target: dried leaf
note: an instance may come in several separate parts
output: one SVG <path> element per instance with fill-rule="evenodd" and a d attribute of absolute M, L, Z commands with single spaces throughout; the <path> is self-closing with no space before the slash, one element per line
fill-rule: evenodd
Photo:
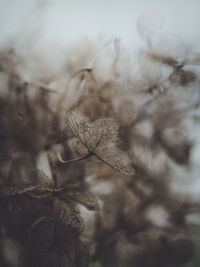
<path fill-rule="evenodd" d="M 67 121 L 73 132 L 81 141 L 87 148 L 89 152 L 95 154 L 96 156 L 104 161 L 112 167 L 127 175 L 131 176 L 135 173 L 131 161 L 126 153 L 117 148 L 116 144 L 118 133 L 119 127 L 116 121 L 110 118 L 105 118 L 99 119 L 91 123 L 87 117 L 83 114 L 79 112 L 69 112 L 67 116 Z"/>

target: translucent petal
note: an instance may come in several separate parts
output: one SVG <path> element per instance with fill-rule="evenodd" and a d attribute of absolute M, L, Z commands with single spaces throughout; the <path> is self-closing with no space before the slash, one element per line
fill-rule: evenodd
<path fill-rule="evenodd" d="M 118 148 L 115 143 L 111 143 L 104 145 L 100 145 L 96 148 L 94 152 L 97 156 L 108 164 L 115 169 L 119 170 L 121 172 L 126 175 L 130 176 L 134 175 L 135 172 L 131 161 L 126 152 L 123 151 Z"/>

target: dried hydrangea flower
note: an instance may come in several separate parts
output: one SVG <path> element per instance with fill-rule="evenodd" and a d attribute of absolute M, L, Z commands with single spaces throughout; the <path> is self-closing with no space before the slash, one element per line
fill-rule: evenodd
<path fill-rule="evenodd" d="M 36 169 L 31 173 L 30 178 L 30 182 L 25 184 L 15 184 L 8 186 L 4 186 L 0 191 L 0 196 L 3 197 L 15 195 L 21 195 L 19 194 L 27 193 L 32 196 L 36 198 L 44 198 L 49 196 L 54 192 L 60 191 L 63 189 L 61 188 L 55 188 L 53 181 L 49 179 L 49 178 L 42 170 Z"/>
<path fill-rule="evenodd" d="M 126 152 L 122 151 L 118 148 L 116 144 L 119 128 L 118 123 L 114 120 L 110 118 L 102 118 L 97 120 L 93 122 L 90 122 L 89 118 L 82 113 L 76 111 L 72 111 L 67 114 L 67 121 L 74 135 L 78 137 L 84 146 L 85 145 L 87 148 L 89 153 L 95 155 L 113 168 L 118 170 L 124 174 L 131 176 L 135 173 L 132 163 Z"/>

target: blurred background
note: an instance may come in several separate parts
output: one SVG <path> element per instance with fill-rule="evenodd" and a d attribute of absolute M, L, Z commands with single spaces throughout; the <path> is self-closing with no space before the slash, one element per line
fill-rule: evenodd
<path fill-rule="evenodd" d="M 84 38 L 103 38 L 109 41 L 112 37 L 121 39 L 123 45 L 131 49 L 141 46 L 142 42 L 138 34 L 137 27 L 138 21 L 142 21 L 142 26 L 152 34 L 170 33 L 175 35 L 184 40 L 187 44 L 197 47 L 200 40 L 200 16 L 199 18 L 200 2 L 197 0 L 126 0 L 83 0 L 75 0 L 73 1 L 67 0 L 0 0 L 0 20 L 1 42 L 5 40 L 9 40 L 16 36 L 18 40 L 34 34 L 41 35 L 43 39 L 50 40 L 55 40 L 61 44 L 71 43 L 76 40 Z"/>
<path fill-rule="evenodd" d="M 187 62 L 187 51 L 199 52 L 200 34 L 200 0 L 71 0 L 0 0 L 0 47 L 14 47 L 18 53 L 15 62 L 15 56 L 12 50 L 1 49 L 8 59 L 8 67 L 3 70 L 13 83 L 7 83 L 8 87 L 18 88 L 18 80 L 23 85 L 30 81 L 29 86 L 34 88 L 46 85 L 55 90 L 64 89 L 69 97 L 68 105 L 82 97 L 81 84 L 87 93 L 93 88 L 91 102 L 84 102 L 81 108 L 84 114 L 90 115 L 92 120 L 101 117 L 116 115 L 120 122 L 122 140 L 127 140 L 127 135 L 130 134 L 131 145 L 129 152 L 134 159 L 141 156 L 141 161 L 150 173 L 158 172 L 162 182 L 165 175 L 179 206 L 173 207 L 174 199 L 170 202 L 171 194 L 163 206 L 150 206 L 148 212 L 141 215 L 139 219 L 135 221 L 135 215 L 141 209 L 140 205 L 147 195 L 147 205 L 149 195 L 159 193 L 156 186 L 150 184 L 144 173 L 138 173 L 145 181 L 131 181 L 133 187 L 131 193 L 129 181 L 119 176 L 119 191 L 124 193 L 124 205 L 131 209 L 123 209 L 125 219 L 130 223 L 130 229 L 141 225 L 145 215 L 150 223 L 145 233 L 141 228 L 137 237 L 129 241 L 129 231 L 126 237 L 122 231 L 111 231 L 114 237 L 119 233 L 119 241 L 116 246 L 116 250 L 119 256 L 119 261 L 129 257 L 130 251 L 135 253 L 138 249 L 137 242 L 141 242 L 147 251 L 143 258 L 155 239 L 161 243 L 161 252 L 155 248 L 152 253 L 154 259 L 157 254 L 169 259 L 169 265 L 161 266 L 172 266 L 171 260 L 171 251 L 175 251 L 180 258 L 184 255 L 182 245 L 190 257 L 191 244 L 186 242 L 182 236 L 175 236 L 173 230 L 169 240 L 163 237 L 163 232 L 169 234 L 167 220 L 170 216 L 169 222 L 179 230 L 180 225 L 188 224 L 192 231 L 192 238 L 196 249 L 192 261 L 186 266 L 195 267 L 199 266 L 199 230 L 200 218 L 199 209 L 187 214 L 187 208 L 181 203 L 185 201 L 199 203 L 200 195 L 199 169 L 200 155 L 199 132 L 200 128 L 199 101 L 199 86 L 200 82 L 199 63 L 199 53 L 189 55 L 197 58 L 193 68 Z M 110 238 L 107 234 L 106 222 L 111 230 L 109 218 L 113 219 L 115 211 L 115 197 L 119 198 L 118 191 L 115 196 L 114 188 L 118 188 L 116 180 L 116 174 L 110 175 L 110 169 L 97 168 L 94 162 L 96 175 L 93 191 L 98 195 L 104 194 L 108 190 L 107 196 L 101 197 L 107 203 L 112 203 L 102 216 L 102 222 L 107 215 L 107 220 L 104 224 L 106 240 L 104 249 L 101 255 L 104 260 L 104 255 L 110 248 Z M 138 126 L 133 123 L 133 129 L 128 133 L 129 122 L 136 119 L 128 116 L 136 111 L 140 114 L 140 107 L 147 108 L 149 98 L 152 102 L 151 110 L 146 110 L 154 115 L 148 122 L 156 128 L 158 126 L 163 135 L 163 140 L 156 139 L 156 135 L 148 136 L 148 124 L 146 129 L 145 123 Z M 9 266 L 16 266 L 20 248 L 9 240 L 5 241 L 2 246 L 5 250 L 6 258 L 12 261 Z M 192 140 L 193 149 L 185 163 L 182 157 L 185 150 L 175 149 L 173 141 L 185 145 L 184 140 L 179 140 L 183 133 Z M 74 83 L 68 83 L 80 67 L 87 66 L 88 62 L 94 65 L 94 79 L 97 83 L 97 91 L 91 77 L 78 75 L 74 79 Z M 169 94 L 173 99 L 174 110 L 184 107 L 184 111 L 180 118 L 173 115 L 173 108 L 169 114 L 170 107 L 163 93 L 163 84 Z M 40 48 L 41 43 L 47 57 L 43 62 L 42 53 L 34 53 L 34 49 Z M 82 215 L 87 225 L 90 218 L 89 213 L 82 208 Z M 41 100 L 41 118 L 46 120 L 46 111 Z M 107 53 L 101 47 L 115 46 L 111 54 Z M 64 108 L 56 118 L 62 121 L 61 115 L 66 116 L 66 102 Z M 162 155 L 167 162 L 166 174 L 159 169 L 166 165 L 162 161 Z M 113 196 L 109 191 L 109 187 L 106 183 L 107 177 L 113 188 Z M 131 56 L 138 53 L 138 63 L 131 61 Z M 6 90 L 3 81 L 4 77 L 2 73 L 0 90 Z M 6 119 L 11 126 L 13 117 L 11 112 Z M 151 44 L 156 44 L 155 49 L 158 53 L 151 54 Z M 66 176 L 73 177 L 74 173 L 73 165 Z M 135 190 L 135 185 L 143 193 L 138 198 Z M 97 259 L 91 266 L 97 267 L 102 266 Z M 189 71 L 182 69 L 185 60 L 189 67 Z M 156 141 L 161 147 L 162 154 L 155 148 Z M 58 100 L 51 97 L 48 105 L 52 108 L 52 102 Z M 67 50 L 58 49 L 69 47 L 75 48 L 64 54 Z M 138 136 L 142 137 L 140 154 Z M 76 46 L 72 46 L 81 40 L 86 40 L 83 46 L 81 42 Z M 146 145 L 149 141 L 149 150 L 152 154 L 146 152 Z M 92 42 L 97 41 L 101 45 L 96 47 Z M 174 118 L 175 123 L 170 121 L 168 126 L 168 118 Z M 161 102 L 153 102 L 157 95 Z M 125 248 L 117 250 L 118 243 Z M 122 57 L 118 53 L 118 48 L 122 50 Z M 162 118 L 163 106 L 167 105 Z M 85 174 L 86 179 L 95 177 Z M 33 107 L 39 101 L 35 98 Z M 184 121 L 183 127 L 177 123 Z M 162 126 L 162 122 L 166 119 L 166 125 Z M 143 48 L 143 54 L 137 52 Z M 164 56 L 160 59 L 160 50 Z M 168 58 L 168 54 L 172 59 L 172 64 Z M 47 128 L 43 122 L 41 127 Z M 174 266 L 184 266 L 178 263 Z M 165 132 L 168 128 L 173 131 Z M 102 175 L 105 179 L 98 179 Z M 113 110 L 110 111 L 110 102 Z M 176 138 L 176 129 L 179 130 Z M 130 246 L 132 240 L 134 247 Z M 57 78 L 57 73 L 62 73 Z M 155 143 L 151 143 L 154 137 Z M 93 234 L 87 234 L 90 238 Z M 120 43 L 120 48 L 116 45 Z M 93 170 L 91 166 L 87 168 Z M 30 82 L 39 82 L 35 84 Z"/>

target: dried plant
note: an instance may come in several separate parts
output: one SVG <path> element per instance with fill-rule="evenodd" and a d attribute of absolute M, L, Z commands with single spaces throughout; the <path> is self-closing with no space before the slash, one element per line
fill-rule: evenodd
<path fill-rule="evenodd" d="M 170 52 L 159 50 L 148 37 L 148 46 L 140 52 L 134 68 L 117 40 L 112 51 L 107 45 L 100 49 L 97 44 L 91 43 L 80 44 L 71 51 L 62 51 L 62 62 L 49 64 L 50 52 L 46 57 L 41 53 L 42 61 L 31 61 L 31 50 L 35 53 L 32 47 L 28 54 L 19 46 L 0 49 L 0 197 L 0 267 L 39 267 L 111 266 L 162 267 L 199 266 L 198 256 L 200 203 L 199 192 L 199 164 L 198 160 L 199 142 L 199 53 L 188 52 L 176 57 Z"/>
<path fill-rule="evenodd" d="M 80 139 L 82 144 L 86 146 L 89 152 L 85 156 L 87 157 L 93 154 L 107 163 L 107 164 L 125 174 L 131 176 L 134 174 L 134 169 L 133 169 L 131 161 L 126 153 L 117 148 L 116 143 L 118 134 L 118 130 L 119 126 L 113 119 L 107 118 L 99 119 L 91 123 L 89 119 L 83 114 L 76 112 L 70 112 L 67 116 L 67 120 L 74 134 Z"/>

